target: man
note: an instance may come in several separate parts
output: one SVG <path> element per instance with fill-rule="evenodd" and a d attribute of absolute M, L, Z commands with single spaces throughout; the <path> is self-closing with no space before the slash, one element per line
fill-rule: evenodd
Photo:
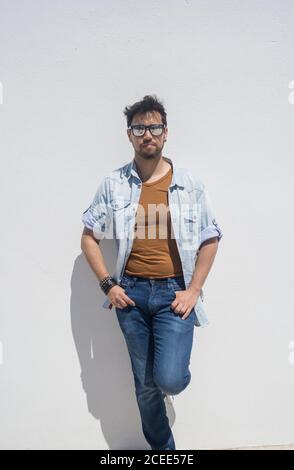
<path fill-rule="evenodd" d="M 212 266 L 222 234 L 212 212 L 205 187 L 199 178 L 193 178 L 186 169 L 180 168 L 170 159 L 161 154 L 168 135 L 166 112 L 162 103 L 154 96 L 148 96 L 124 110 L 127 120 L 127 135 L 134 149 L 134 159 L 126 165 L 112 172 L 102 180 L 91 205 L 83 214 L 82 219 L 85 226 L 81 243 L 81 247 L 91 267 L 99 279 L 101 288 L 108 298 L 102 307 L 109 308 L 113 306 L 129 352 L 144 436 L 152 449 L 176 449 L 174 439 L 166 413 L 164 397 L 177 394 L 184 390 L 191 380 L 189 366 L 195 326 L 206 326 L 208 322 L 203 306 L 203 285 Z M 118 254 L 115 273 L 110 277 L 99 246 L 99 241 L 109 235 L 115 239 Z"/>

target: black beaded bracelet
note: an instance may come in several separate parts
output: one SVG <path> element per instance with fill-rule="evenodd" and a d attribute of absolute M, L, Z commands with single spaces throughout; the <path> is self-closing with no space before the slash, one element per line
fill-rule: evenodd
<path fill-rule="evenodd" d="M 114 285 L 118 285 L 117 284 L 115 280 L 112 276 L 108 275 L 100 281 L 100 286 L 106 296 L 108 292 Z"/>

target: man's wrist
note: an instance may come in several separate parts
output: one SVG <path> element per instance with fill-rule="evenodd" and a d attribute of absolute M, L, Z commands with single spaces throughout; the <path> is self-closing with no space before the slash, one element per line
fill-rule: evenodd
<path fill-rule="evenodd" d="M 117 285 L 116 281 L 111 275 L 107 275 L 101 279 L 100 283 L 99 283 L 101 288 L 105 295 L 107 295 L 109 291 L 113 286 Z"/>
<path fill-rule="evenodd" d="M 201 293 L 201 288 L 200 286 L 196 286 L 192 284 L 190 284 L 187 290 L 191 291 L 193 294 L 198 295 Z"/>

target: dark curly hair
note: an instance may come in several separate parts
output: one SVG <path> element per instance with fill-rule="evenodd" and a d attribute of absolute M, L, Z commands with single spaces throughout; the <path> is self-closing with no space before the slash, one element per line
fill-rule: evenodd
<path fill-rule="evenodd" d="M 162 123 L 167 127 L 167 120 L 166 118 L 167 114 L 161 101 L 159 101 L 156 95 L 146 95 L 142 100 L 135 103 L 131 106 L 125 108 L 123 112 L 127 119 L 127 128 L 131 125 L 134 115 L 138 113 L 144 113 L 149 112 L 156 111 L 160 113 L 162 118 Z"/>

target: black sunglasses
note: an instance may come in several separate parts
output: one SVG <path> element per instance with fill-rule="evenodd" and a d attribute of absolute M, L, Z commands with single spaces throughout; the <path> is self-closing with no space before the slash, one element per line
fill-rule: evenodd
<path fill-rule="evenodd" d="M 144 135 L 147 129 L 149 129 L 149 130 L 153 136 L 158 136 L 162 135 L 165 125 L 163 124 L 155 124 L 147 126 L 137 124 L 139 125 L 132 125 L 129 127 L 131 130 L 134 136 L 139 137 L 140 135 L 140 137 Z"/>

